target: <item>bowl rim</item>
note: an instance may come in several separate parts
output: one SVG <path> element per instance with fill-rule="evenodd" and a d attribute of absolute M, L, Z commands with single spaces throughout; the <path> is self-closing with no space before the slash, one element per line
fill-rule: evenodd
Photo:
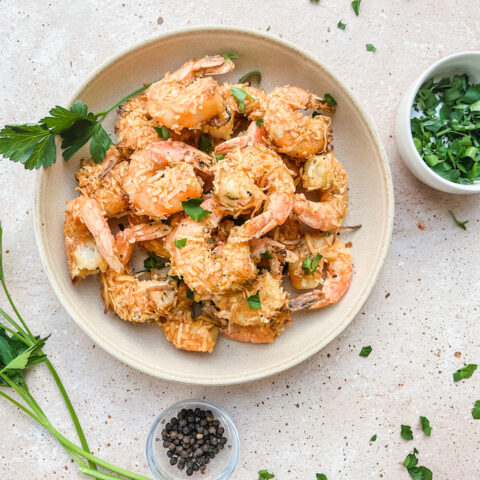
<path fill-rule="evenodd" d="M 40 255 L 41 261 L 51 286 L 60 302 L 68 314 L 82 330 L 95 342 L 116 359 L 142 372 L 162 379 L 186 384 L 211 385 L 233 385 L 251 382 L 277 374 L 298 365 L 322 349 L 344 331 L 357 315 L 368 298 L 379 276 L 391 242 L 394 214 L 394 191 L 388 158 L 374 123 L 369 114 L 351 92 L 351 89 L 313 54 L 291 42 L 257 30 L 228 25 L 216 26 L 204 25 L 200 26 L 173 29 L 123 49 L 118 53 L 109 58 L 93 71 L 77 88 L 66 104 L 71 105 L 78 96 L 99 74 L 112 65 L 124 55 L 165 38 L 180 36 L 192 33 L 218 32 L 223 33 L 237 33 L 259 38 L 294 51 L 328 74 L 343 90 L 347 98 L 362 115 L 369 135 L 381 159 L 380 168 L 384 178 L 387 203 L 385 225 L 383 234 L 384 238 L 375 262 L 372 266 L 372 274 L 370 284 L 338 325 L 330 331 L 323 341 L 319 342 L 290 359 L 280 362 L 275 366 L 247 374 L 226 376 L 221 378 L 203 377 L 199 378 L 193 375 L 173 373 L 153 369 L 151 365 L 141 362 L 132 356 L 128 356 L 113 345 L 108 343 L 99 335 L 91 330 L 78 318 L 73 306 L 64 295 L 60 282 L 57 282 L 55 273 L 49 268 L 47 250 L 43 238 L 39 196 L 47 172 L 43 170 L 38 171 L 35 189 L 35 236 Z"/>
<path fill-rule="evenodd" d="M 211 410 L 215 416 L 226 424 L 232 436 L 230 442 L 232 447 L 228 462 L 225 467 L 215 480 L 226 480 L 231 476 L 237 465 L 240 453 L 240 436 L 233 420 L 227 411 L 217 405 L 205 400 L 192 399 L 180 401 L 173 404 L 162 411 L 156 418 L 151 426 L 147 437 L 146 450 L 147 462 L 152 473 L 157 480 L 170 480 L 171 476 L 166 476 L 159 470 L 153 454 L 154 436 L 161 420 L 165 419 L 169 420 L 167 417 L 178 410 L 200 406 L 205 409 Z"/>
<path fill-rule="evenodd" d="M 432 72 L 447 63 L 460 58 L 470 55 L 477 56 L 480 64 L 480 51 L 472 51 L 459 52 L 449 55 L 438 60 L 432 64 L 421 74 L 412 83 L 407 91 L 406 95 L 408 99 L 406 113 L 407 118 L 402 120 L 406 122 L 408 134 L 408 143 L 410 156 L 413 157 L 420 167 L 423 173 L 432 178 L 435 182 L 443 185 L 451 190 L 455 190 L 459 193 L 471 193 L 480 192 L 480 182 L 473 184 L 459 184 L 448 180 L 439 175 L 428 166 L 417 150 L 414 143 L 410 125 L 411 115 L 414 100 L 421 86 L 427 79 L 435 77 L 437 74 Z"/>

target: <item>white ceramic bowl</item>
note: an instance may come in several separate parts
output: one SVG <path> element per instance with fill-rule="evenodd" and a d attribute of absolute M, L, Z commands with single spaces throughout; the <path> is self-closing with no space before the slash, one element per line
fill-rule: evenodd
<path fill-rule="evenodd" d="M 235 81 L 250 70 L 262 70 L 262 87 L 269 90 L 275 86 L 288 84 L 302 86 L 319 94 L 330 93 L 338 100 L 338 109 L 333 120 L 335 152 L 346 168 L 350 187 L 350 209 L 344 225 L 362 224 L 363 228 L 354 233 L 342 232 L 342 238 L 353 241 L 354 277 L 350 288 L 339 304 L 320 310 L 294 314 L 293 323 L 270 345 L 258 345 L 240 343 L 220 338 L 213 354 L 201 354 L 177 350 L 165 338 L 157 325 L 132 325 L 111 314 L 105 315 L 103 302 L 100 296 L 98 278 L 90 277 L 72 286 L 64 253 L 63 216 L 66 202 L 76 196 L 74 172 L 78 169 L 82 151 L 67 163 L 59 157 L 55 165 L 39 173 L 36 196 L 36 236 L 42 260 L 52 286 L 68 313 L 95 342 L 117 358 L 142 371 L 161 378 L 189 383 L 206 384 L 230 384 L 249 381 L 277 373 L 299 363 L 320 350 L 344 330 L 361 308 L 376 281 L 390 242 L 393 218 L 393 191 L 387 159 L 373 124 L 348 87 L 315 58 L 291 44 L 269 35 L 237 28 L 219 27 L 203 27 L 172 32 L 139 45 L 119 55 L 96 71 L 72 97 L 72 101 L 79 98 L 88 104 L 91 111 L 101 111 L 143 84 L 161 78 L 165 72 L 177 68 L 186 60 L 208 54 L 235 53 L 239 55 L 234 73 L 222 76 L 221 81 Z M 104 125 L 112 133 L 115 114 Z"/>
<path fill-rule="evenodd" d="M 413 142 L 411 131 L 410 122 L 412 115 L 412 107 L 416 94 L 423 83 L 429 79 L 457 74 L 467 74 L 475 84 L 480 82 L 480 52 L 462 52 L 444 58 L 434 64 L 429 68 L 413 82 L 405 94 L 399 106 L 396 121 L 396 137 L 397 147 L 405 164 L 417 178 L 431 187 L 447 193 L 464 194 L 480 193 L 480 181 L 473 184 L 458 184 L 447 180 L 436 173 L 427 165 L 418 152 Z"/>

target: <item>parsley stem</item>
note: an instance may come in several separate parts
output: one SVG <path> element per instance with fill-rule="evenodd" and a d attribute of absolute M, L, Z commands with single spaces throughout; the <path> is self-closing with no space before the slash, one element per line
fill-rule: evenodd
<path fill-rule="evenodd" d="M 4 397 L 18 408 L 28 415 L 32 418 L 39 423 L 41 423 L 39 419 L 35 416 L 34 412 L 31 411 L 4 392 L 0 391 L 0 396 Z"/>
<path fill-rule="evenodd" d="M 80 464 L 80 469 L 79 467 L 80 472 L 84 474 L 100 480 L 122 480 L 120 477 L 108 474 L 94 470 L 85 466 L 82 466 L 80 462 L 76 461 Z M 73 453 L 72 456 L 74 455 Z"/>
<path fill-rule="evenodd" d="M 27 339 L 20 334 L 14 330 L 0 323 L 0 329 L 7 331 L 27 345 L 30 346 L 34 345 L 33 344 L 29 339 Z M 0 308 L 0 313 L 2 312 Z"/>
<path fill-rule="evenodd" d="M 150 84 L 145 85 L 124 97 L 119 101 L 108 109 L 101 112 L 96 113 L 97 118 L 98 117 L 103 116 L 102 121 L 103 121 L 107 114 L 127 101 L 131 98 L 138 95 L 148 89 L 152 83 L 148 83 Z"/>

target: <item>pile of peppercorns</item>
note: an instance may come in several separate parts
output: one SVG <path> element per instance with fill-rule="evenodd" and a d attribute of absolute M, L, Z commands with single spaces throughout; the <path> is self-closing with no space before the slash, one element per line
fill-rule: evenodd
<path fill-rule="evenodd" d="M 186 469 L 186 473 L 189 477 L 196 471 L 205 472 L 206 466 L 225 445 L 228 439 L 223 435 L 225 431 L 218 420 L 215 419 L 211 410 L 205 410 L 198 408 L 193 409 L 183 409 L 167 423 L 161 433 L 163 443 L 163 447 L 167 449 L 167 455 L 170 459 L 170 465 L 176 465 L 181 470 Z"/>

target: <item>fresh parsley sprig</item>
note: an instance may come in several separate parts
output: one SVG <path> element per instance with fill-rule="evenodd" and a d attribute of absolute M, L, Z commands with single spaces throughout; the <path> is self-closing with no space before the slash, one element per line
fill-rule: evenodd
<path fill-rule="evenodd" d="M 79 100 L 75 101 L 69 109 L 59 106 L 53 107 L 49 112 L 49 116 L 44 117 L 37 124 L 7 125 L 0 131 L 0 154 L 12 161 L 22 163 L 27 170 L 49 167 L 57 161 L 57 151 L 56 136 L 61 137 L 60 149 L 66 162 L 82 147 L 90 141 L 90 155 L 95 163 L 100 163 L 105 157 L 107 151 L 110 147 L 112 140 L 102 125 L 108 114 L 113 110 L 131 98 L 145 91 L 150 85 L 145 86 L 131 93 L 106 110 L 96 113 L 88 112 L 88 106 Z"/>

